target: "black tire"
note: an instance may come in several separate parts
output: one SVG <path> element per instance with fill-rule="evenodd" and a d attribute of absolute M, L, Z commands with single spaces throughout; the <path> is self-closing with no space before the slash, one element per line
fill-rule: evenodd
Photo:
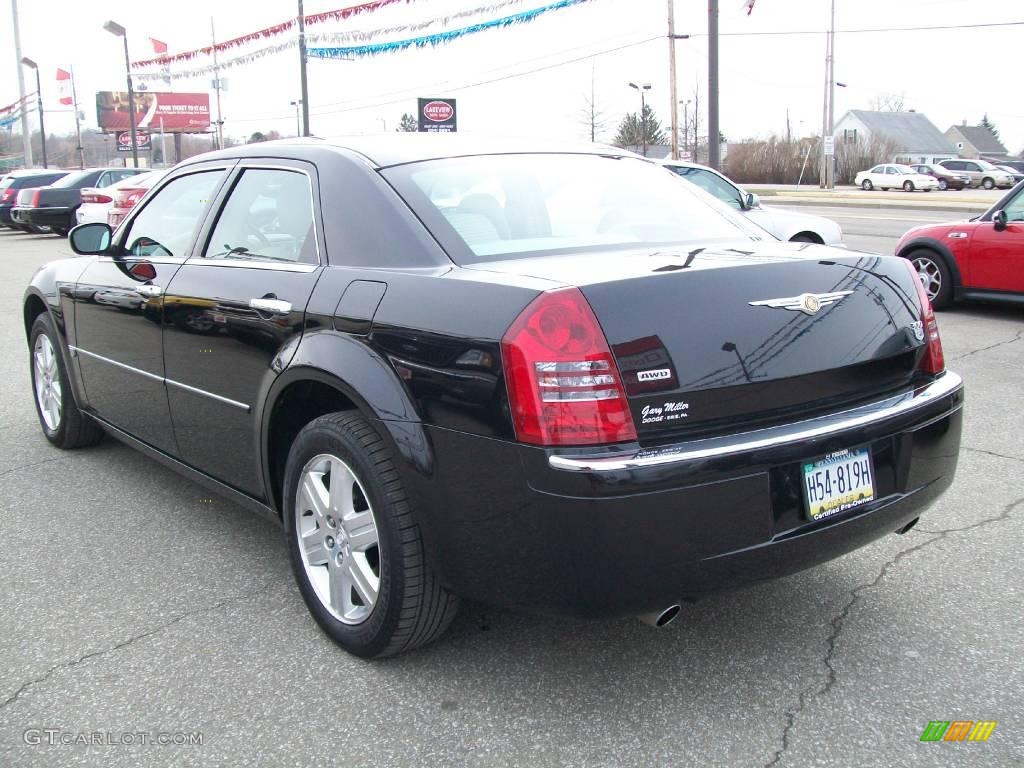
<path fill-rule="evenodd" d="M 948 307 L 951 303 L 953 290 L 951 273 L 943 258 L 933 251 L 923 248 L 912 251 L 905 256 L 912 264 L 918 272 L 925 271 L 937 275 L 940 283 L 938 290 L 933 294 L 926 285 L 926 291 L 929 295 L 933 309 L 938 310 Z"/>
<path fill-rule="evenodd" d="M 938 187 L 940 191 L 946 191 L 949 187 L 948 182 L 944 179 L 940 178 L 938 181 Z"/>
<path fill-rule="evenodd" d="M 874 188 L 872 182 L 868 179 L 863 179 L 861 186 L 864 191 L 870 191 Z"/>
<path fill-rule="evenodd" d="M 908 180 L 901 186 L 905 192 L 913 192 L 915 189 L 914 183 Z"/>
<path fill-rule="evenodd" d="M 995 186 L 993 179 L 987 177 L 983 179 L 981 186 L 986 190 L 992 190 Z"/>
<path fill-rule="evenodd" d="M 373 427 L 357 412 L 349 411 L 322 416 L 307 424 L 299 433 L 290 449 L 284 479 L 283 508 L 289 554 L 294 574 L 306 605 L 323 631 L 348 652 L 366 658 L 380 658 L 411 650 L 434 640 L 446 630 L 459 609 L 459 599 L 442 587 L 426 560 L 422 535 L 387 445 Z M 338 458 L 348 466 L 365 495 L 376 526 L 379 555 L 379 591 L 371 612 L 360 624 L 344 623 L 332 614 L 318 596 L 308 575 L 301 550 L 295 512 L 299 480 L 308 461 L 325 454 Z"/>
<path fill-rule="evenodd" d="M 67 237 L 69 231 L 63 228 L 53 227 L 52 233 L 60 237 Z"/>
<path fill-rule="evenodd" d="M 72 449 L 94 445 L 103 438 L 103 430 L 97 423 L 79 410 L 72 391 L 63 358 L 60 352 L 60 343 L 49 314 L 44 312 L 37 317 L 32 325 L 29 337 L 30 356 L 29 360 L 33 399 L 42 430 L 47 440 L 57 447 L 63 449 Z M 37 339 L 41 336 L 47 337 L 54 353 L 56 369 L 61 391 L 60 400 L 61 409 L 58 423 L 52 429 L 44 417 L 37 392 L 37 370 L 33 360 Z"/>

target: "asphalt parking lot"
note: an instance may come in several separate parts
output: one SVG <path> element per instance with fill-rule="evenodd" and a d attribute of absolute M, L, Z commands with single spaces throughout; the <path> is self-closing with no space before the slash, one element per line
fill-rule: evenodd
<path fill-rule="evenodd" d="M 64 453 L 50 447 L 39 430 L 30 390 L 20 297 L 36 266 L 70 252 L 64 239 L 3 231 L 0 241 L 0 529 L 0 766 L 139 765 L 556 766 L 947 766 L 1024 764 L 1023 561 L 1024 499 L 1024 311 L 1014 307 L 961 306 L 939 315 L 948 366 L 965 377 L 968 401 L 958 481 L 907 536 L 892 536 L 812 571 L 690 604 L 675 624 L 659 631 L 631 619 L 583 622 L 510 613 L 469 604 L 439 643 L 383 663 L 360 661 L 333 647 L 307 614 L 289 570 L 279 530 L 110 439 L 93 449 Z M 918 215 L 895 210 L 884 220 L 841 221 L 856 246 L 887 250 Z M 923 743 L 918 739 L 930 720 L 995 720 L 999 723 L 986 743 Z M 100 734 L 102 744 L 46 744 L 43 728 L 76 736 Z M 142 745 L 161 734 L 202 734 L 201 744 Z"/>

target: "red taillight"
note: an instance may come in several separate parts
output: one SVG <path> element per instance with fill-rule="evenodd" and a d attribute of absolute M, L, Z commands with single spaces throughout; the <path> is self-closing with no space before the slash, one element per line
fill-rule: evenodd
<path fill-rule="evenodd" d="M 33 193 L 30 206 L 34 208 L 38 206 L 41 193 L 41 189 L 36 189 Z"/>
<path fill-rule="evenodd" d="M 636 440 L 636 432 L 616 365 L 599 324 L 584 296 L 576 287 L 542 293 L 524 309 L 505 334 L 502 341 L 505 374 L 516 437 L 523 442 L 540 445 L 586 445 Z"/>
<path fill-rule="evenodd" d="M 138 203 L 148 190 L 143 188 L 128 188 L 119 190 L 115 201 L 115 205 L 120 208 L 131 208 Z"/>
<path fill-rule="evenodd" d="M 7 203 L 15 196 L 16 190 L 12 188 L 8 188 L 3 190 L 2 194 L 0 194 L 0 203 Z"/>
<path fill-rule="evenodd" d="M 935 375 L 944 371 L 944 355 L 937 322 L 932 306 L 918 273 L 914 268 L 911 262 L 907 261 L 906 263 L 911 273 L 913 281 L 916 287 L 921 311 L 921 322 L 925 336 L 926 350 L 919 364 L 919 369 L 927 373 Z"/>
<path fill-rule="evenodd" d="M 82 203 L 104 204 L 113 202 L 113 198 L 101 192 L 94 190 L 90 191 L 83 191 L 81 194 Z"/>

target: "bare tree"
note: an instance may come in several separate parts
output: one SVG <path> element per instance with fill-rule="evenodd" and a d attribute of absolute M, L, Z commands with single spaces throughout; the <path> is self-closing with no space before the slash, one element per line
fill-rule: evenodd
<path fill-rule="evenodd" d="M 901 112 L 905 111 L 905 92 L 878 92 L 871 102 L 872 111 Z"/>
<path fill-rule="evenodd" d="M 606 130 L 608 126 L 608 121 L 605 111 L 598 107 L 595 92 L 595 72 L 592 64 L 591 88 L 589 97 L 584 95 L 584 105 L 580 110 L 579 116 L 580 122 L 589 132 L 590 142 L 596 141 L 598 135 Z"/>

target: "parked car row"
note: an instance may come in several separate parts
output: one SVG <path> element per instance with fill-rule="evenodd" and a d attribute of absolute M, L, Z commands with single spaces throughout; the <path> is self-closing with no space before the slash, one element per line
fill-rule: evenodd
<path fill-rule="evenodd" d="M 95 202 L 106 195 L 97 192 L 124 180 L 146 173 L 146 169 L 120 168 L 96 168 L 76 171 L 61 170 L 49 171 L 31 170 L 11 173 L 0 179 L 0 225 L 35 234 L 51 232 L 64 237 L 78 222 L 77 213 L 83 202 L 83 190 L 88 190 Z"/>
<path fill-rule="evenodd" d="M 1024 172 L 1011 166 L 997 166 L 983 160 L 948 159 L 935 163 L 902 164 L 894 163 L 879 164 L 868 170 L 857 173 L 854 183 L 867 191 L 878 189 L 885 191 L 891 189 L 901 189 L 907 192 L 941 190 L 960 190 L 977 186 L 988 190 L 999 188 L 1010 188 L 1024 177 Z"/>

